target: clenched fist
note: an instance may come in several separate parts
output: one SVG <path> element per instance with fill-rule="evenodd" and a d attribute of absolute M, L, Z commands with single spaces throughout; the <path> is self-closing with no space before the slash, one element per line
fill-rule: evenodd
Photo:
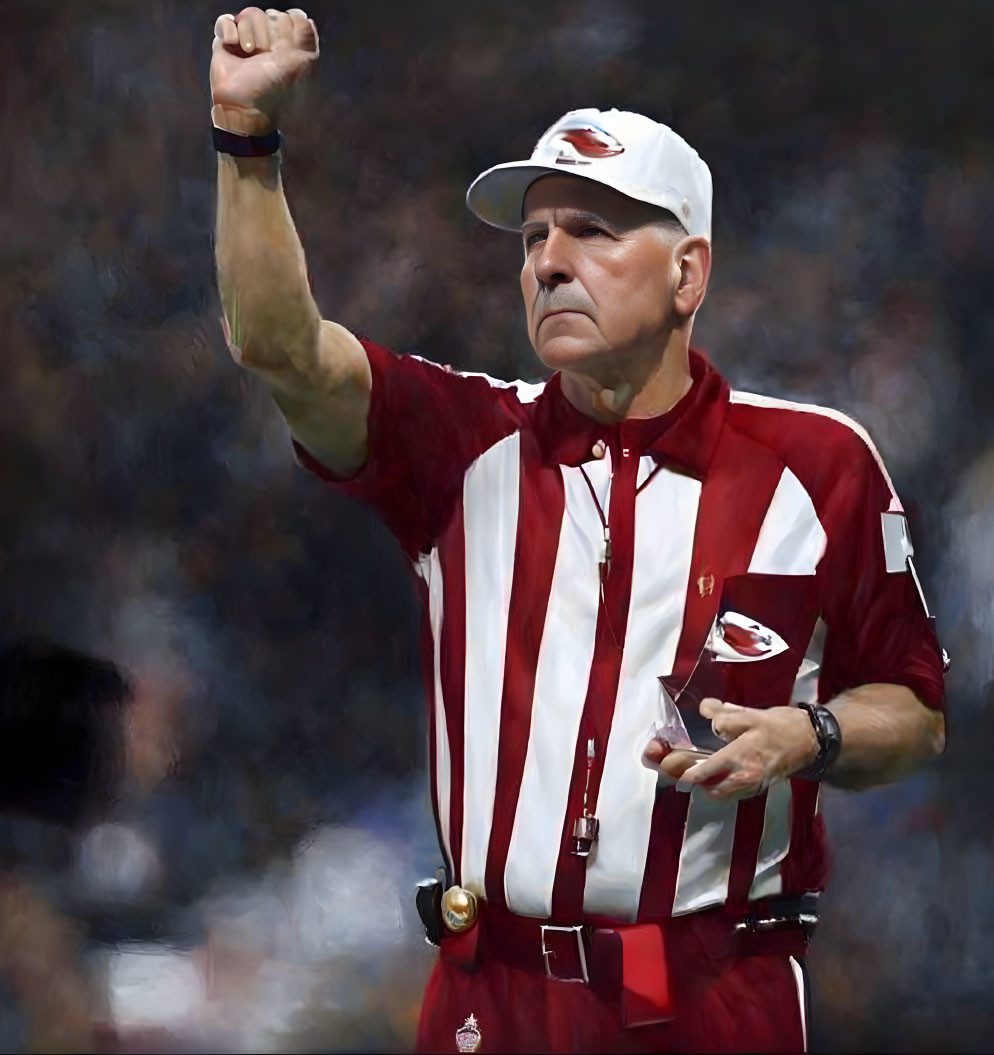
<path fill-rule="evenodd" d="M 247 7 L 237 15 L 223 14 L 216 21 L 210 77 L 213 104 L 212 117 L 215 125 L 233 132 L 251 135 L 264 135 L 276 128 L 280 114 L 292 87 L 315 68 L 319 53 L 318 34 L 313 21 L 300 9 L 281 10 Z"/>

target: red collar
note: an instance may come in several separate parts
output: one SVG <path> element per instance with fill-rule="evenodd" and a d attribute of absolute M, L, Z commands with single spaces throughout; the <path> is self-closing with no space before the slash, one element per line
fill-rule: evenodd
<path fill-rule="evenodd" d="M 700 352 L 690 349 L 692 386 L 676 405 L 665 413 L 649 419 L 630 419 L 611 425 L 598 422 L 574 408 L 561 391 L 561 375 L 558 371 L 548 382 L 536 406 L 535 428 L 546 463 L 576 466 L 593 460 L 592 447 L 599 439 L 616 455 L 620 447 L 634 447 L 640 454 L 652 454 L 658 461 L 676 466 L 698 479 L 704 479 L 724 419 L 729 393 L 728 383 Z"/>

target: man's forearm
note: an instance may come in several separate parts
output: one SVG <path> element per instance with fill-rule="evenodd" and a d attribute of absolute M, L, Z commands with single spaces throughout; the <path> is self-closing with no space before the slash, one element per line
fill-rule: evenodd
<path fill-rule="evenodd" d="M 839 756 L 825 779 L 834 786 L 857 790 L 894 781 L 943 750 L 945 739 L 943 714 L 927 707 L 906 687 L 892 684 L 867 684 L 842 693 L 828 704 L 840 724 L 842 746 Z"/>
<path fill-rule="evenodd" d="M 308 376 L 317 360 L 321 317 L 310 290 L 303 249 L 291 217 L 281 184 L 278 156 L 243 158 L 218 153 L 218 193 L 215 249 L 220 293 L 235 353 L 242 365 L 263 372 L 276 387 L 291 386 L 298 375 Z"/>

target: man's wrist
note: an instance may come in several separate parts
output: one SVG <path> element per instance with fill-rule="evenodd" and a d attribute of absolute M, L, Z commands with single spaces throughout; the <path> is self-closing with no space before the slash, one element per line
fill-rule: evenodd
<path fill-rule="evenodd" d="M 265 136 L 277 130 L 278 124 L 274 118 L 256 109 L 245 109 L 234 107 L 224 107 L 216 105 L 211 109 L 211 119 L 214 126 L 225 131 L 240 135 L 251 136 Z"/>

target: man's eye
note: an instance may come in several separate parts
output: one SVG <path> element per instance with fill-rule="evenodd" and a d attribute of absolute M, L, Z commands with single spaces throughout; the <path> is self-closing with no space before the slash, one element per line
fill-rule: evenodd
<path fill-rule="evenodd" d="M 592 226 L 587 226 L 581 230 L 580 234 L 585 237 L 588 237 L 592 235 L 598 235 L 603 234 L 602 229 Z"/>
<path fill-rule="evenodd" d="M 530 249 L 540 239 L 544 237 L 543 234 L 536 232 L 527 236 L 525 240 L 525 245 L 526 249 Z"/>

